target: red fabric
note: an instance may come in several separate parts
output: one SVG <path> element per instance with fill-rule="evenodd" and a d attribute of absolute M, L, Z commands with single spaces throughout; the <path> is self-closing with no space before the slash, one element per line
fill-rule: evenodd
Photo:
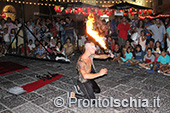
<path fill-rule="evenodd" d="M 19 64 L 11 62 L 0 62 L 0 75 L 3 75 L 8 74 L 14 72 L 23 70 L 29 68 L 27 66 L 23 66 Z"/>
<path fill-rule="evenodd" d="M 56 27 L 51 27 L 50 30 L 53 36 L 53 37 L 57 36 L 57 31 Z"/>
<path fill-rule="evenodd" d="M 29 51 L 30 51 L 30 48 L 27 46 L 26 50 Z M 24 50 L 24 47 L 22 47 L 21 52 L 24 52 L 25 48 Z"/>
<path fill-rule="evenodd" d="M 111 50 L 113 51 L 115 48 L 115 44 L 111 43 Z"/>
<path fill-rule="evenodd" d="M 43 81 L 43 79 L 38 80 L 38 81 L 32 83 L 22 86 L 23 89 L 27 91 L 27 93 L 28 93 L 37 89 L 44 86 L 45 85 L 50 83 L 54 81 L 59 79 L 60 78 L 64 76 L 65 75 L 60 75 L 60 74 L 56 76 L 51 79 L 47 80 L 49 79 L 44 79 L 46 81 Z"/>
<path fill-rule="evenodd" d="M 127 39 L 127 35 L 129 29 L 130 31 L 130 25 L 128 23 L 124 24 L 123 23 L 119 23 L 117 27 L 117 28 L 119 31 L 119 36 L 124 39 Z"/>
<path fill-rule="evenodd" d="M 151 62 L 151 59 L 145 59 L 145 63 L 147 63 Z"/>
<path fill-rule="evenodd" d="M 158 58 L 159 57 L 155 57 L 154 63 L 156 63 Z"/>

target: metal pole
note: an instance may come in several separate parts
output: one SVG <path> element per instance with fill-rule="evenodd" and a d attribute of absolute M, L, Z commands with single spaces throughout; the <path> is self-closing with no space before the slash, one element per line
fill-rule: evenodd
<path fill-rule="evenodd" d="M 24 23 L 25 25 L 25 20 L 24 15 L 25 17 L 24 13 L 24 9 L 23 0 L 21 0 L 21 8 L 22 20 L 23 28 L 22 26 L 23 30 L 23 34 L 24 42 L 24 47 L 25 51 L 23 52 L 25 52 L 25 56 L 27 56 L 26 47 L 26 41 L 25 28 Z"/>

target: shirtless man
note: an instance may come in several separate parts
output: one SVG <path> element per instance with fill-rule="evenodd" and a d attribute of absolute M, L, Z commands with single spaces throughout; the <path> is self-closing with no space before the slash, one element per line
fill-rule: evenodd
<path fill-rule="evenodd" d="M 92 73 L 92 70 L 95 69 L 93 62 L 93 58 L 100 59 L 106 59 L 110 57 L 112 58 L 115 56 L 112 54 L 105 55 L 107 54 L 101 55 L 97 55 L 95 54 L 96 48 L 94 44 L 94 43 L 90 42 L 92 43 L 86 43 L 85 46 L 85 51 L 83 55 L 79 57 L 77 64 L 78 78 L 77 86 L 76 90 L 77 89 L 76 93 L 78 90 L 78 89 L 83 93 L 79 94 L 75 94 L 74 92 L 72 92 L 68 95 L 71 97 L 74 97 L 88 99 L 95 99 L 94 91 L 96 93 L 100 93 L 100 89 L 96 82 L 93 80 L 96 78 L 104 75 L 108 73 L 107 72 L 108 70 L 106 68 L 102 69 L 97 73 Z"/>

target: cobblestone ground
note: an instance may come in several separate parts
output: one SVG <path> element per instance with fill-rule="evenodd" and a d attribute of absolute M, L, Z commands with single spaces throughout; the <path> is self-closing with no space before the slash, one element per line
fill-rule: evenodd
<path fill-rule="evenodd" d="M 94 107 L 90 108 L 79 107 L 75 105 L 68 107 L 68 105 L 58 108 L 54 106 L 54 102 L 53 102 L 56 97 L 63 97 L 66 101 L 67 92 L 74 91 L 73 85 L 76 81 L 77 76 L 75 68 L 77 59 L 77 57 L 73 58 L 70 64 L 63 64 L 55 62 L 44 61 L 38 60 L 26 59 L 18 57 L 8 56 L 0 57 L 0 61 L 10 61 L 18 63 L 22 65 L 28 66 L 30 68 L 17 72 L 11 73 L 6 75 L 0 76 L 0 112 L 3 113 L 64 113 L 170 113 L 170 97 L 169 99 L 170 91 L 170 77 L 168 77 L 158 73 L 152 74 L 147 73 L 144 69 L 139 68 L 111 62 L 107 60 L 103 61 L 99 60 L 94 61 L 96 67 L 98 71 L 102 68 L 108 68 L 108 75 L 100 78 L 96 79 L 97 82 L 101 88 L 101 93 L 96 95 L 97 98 L 109 98 L 111 97 L 122 100 L 123 99 L 129 99 L 130 97 L 138 99 L 140 96 L 140 99 L 148 99 L 149 105 L 153 104 L 153 98 L 159 96 L 160 100 L 160 107 L 154 108 L 150 107 L 138 108 L 125 107 L 127 108 L 120 107 L 116 108 L 117 107 L 98 108 Z M 48 72 L 48 71 L 52 73 L 56 72 L 64 75 L 65 76 L 49 84 L 30 93 L 17 96 L 8 93 L 7 90 L 8 89 L 15 86 L 21 86 L 39 80 L 34 76 L 39 73 L 44 74 Z"/>

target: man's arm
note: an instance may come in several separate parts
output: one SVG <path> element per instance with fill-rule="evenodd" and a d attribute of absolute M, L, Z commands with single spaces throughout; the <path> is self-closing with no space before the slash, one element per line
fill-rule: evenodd
<path fill-rule="evenodd" d="M 106 59 L 110 57 L 113 58 L 114 56 L 112 53 L 107 55 L 106 54 L 100 55 L 95 54 L 94 53 L 93 58 L 98 59 Z"/>
<path fill-rule="evenodd" d="M 104 75 L 107 74 L 107 69 L 101 69 L 99 73 L 95 73 L 91 74 L 93 73 L 88 73 L 85 68 L 85 66 L 83 62 L 78 62 L 79 70 L 82 75 L 84 79 L 93 79 Z"/>

